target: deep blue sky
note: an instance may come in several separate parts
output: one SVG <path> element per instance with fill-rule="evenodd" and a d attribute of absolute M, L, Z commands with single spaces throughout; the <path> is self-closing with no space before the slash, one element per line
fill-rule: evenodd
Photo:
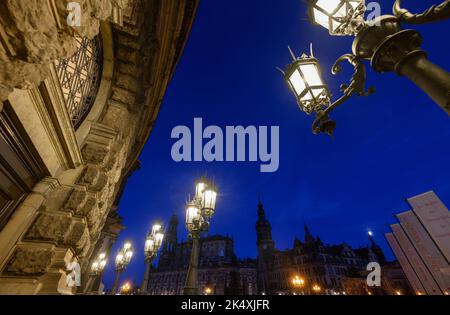
<path fill-rule="evenodd" d="M 150 138 L 141 156 L 142 168 L 131 176 L 120 204 L 120 211 L 126 226 L 112 252 L 113 257 L 125 240 L 131 240 L 137 249 L 130 266 L 121 279 L 121 283 L 127 280 L 140 284 L 144 270 L 143 246 L 146 233 L 155 219 L 167 221 L 174 212 L 180 216 L 179 236 L 185 239 L 184 218 L 184 205 L 187 195 L 194 192 L 194 180 L 205 173 L 214 178 L 220 190 L 211 233 L 234 235 L 236 252 L 239 257 L 256 256 L 255 235 L 256 208 L 259 191 L 273 230 L 273 236 L 279 249 L 291 247 L 295 236 L 303 238 L 303 223 L 307 222 L 312 232 L 327 243 L 346 242 L 354 246 L 367 245 L 367 229 L 375 231 L 375 237 L 391 258 L 391 253 L 383 237 L 387 223 L 394 221 L 392 214 L 408 209 L 402 199 L 433 189 L 446 204 L 450 205 L 450 194 L 448 157 L 450 153 L 450 119 L 438 106 L 406 79 L 393 74 L 378 74 L 368 69 L 368 84 L 376 86 L 377 93 L 368 98 L 354 98 L 331 115 L 338 123 L 334 139 L 311 134 L 312 117 L 301 113 L 275 66 L 286 66 L 291 61 L 286 46 L 291 45 L 296 52 L 308 51 L 310 41 L 314 44 L 315 55 L 321 62 L 326 81 L 337 99 L 339 85 L 349 78 L 352 68 L 335 78 L 330 72 L 331 66 L 339 56 L 351 50 L 351 37 L 331 37 L 325 29 L 309 24 L 305 6 L 300 0 L 202 0 L 196 20 L 186 49 L 169 88 Z M 171 129 L 178 125 L 192 126 L 194 117 L 202 117 L 204 125 L 275 125 L 280 126 L 280 167 L 277 173 L 259 173 L 259 163 L 174 163 L 171 158 Z M 425 40 L 423 47 L 429 53 L 430 59 L 446 69 L 450 69 L 448 33 L 450 22 L 411 27 L 421 30 Z M 105 279 L 108 287 L 112 287 L 113 269 L 111 256 Z M 393 0 L 382 1 L 383 13 L 389 13 Z"/>

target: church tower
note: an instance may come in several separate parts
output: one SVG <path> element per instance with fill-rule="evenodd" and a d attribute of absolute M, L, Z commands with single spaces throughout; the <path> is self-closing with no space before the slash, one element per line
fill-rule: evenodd
<path fill-rule="evenodd" d="M 272 238 L 272 234 L 270 222 L 266 219 L 264 210 L 263 205 L 259 199 L 257 211 L 258 219 L 255 226 L 257 237 L 257 246 L 258 250 L 257 265 L 257 284 L 259 293 L 270 293 L 270 288 L 268 285 L 268 274 L 272 269 L 274 256 L 275 244 Z"/>
<path fill-rule="evenodd" d="M 255 226 L 257 235 L 257 241 L 258 251 L 267 249 L 271 247 L 274 248 L 274 243 L 272 238 L 272 234 L 270 222 L 266 219 L 265 215 L 265 211 L 262 204 L 259 199 L 257 214 L 258 212 L 258 219 Z"/>
<path fill-rule="evenodd" d="M 165 233 L 164 239 L 163 241 L 160 259 L 159 266 L 164 267 L 170 266 L 172 260 L 175 254 L 175 249 L 178 242 L 177 232 L 178 226 L 178 219 L 177 215 L 173 215 L 170 220 L 169 225 Z"/>

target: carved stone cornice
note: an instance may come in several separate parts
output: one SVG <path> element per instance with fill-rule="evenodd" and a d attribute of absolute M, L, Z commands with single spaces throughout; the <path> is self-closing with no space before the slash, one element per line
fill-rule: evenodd
<path fill-rule="evenodd" d="M 5 0 L 0 2 L 0 101 L 5 100 L 14 88 L 27 89 L 36 86 L 49 75 L 46 66 L 58 59 L 70 57 L 76 50 L 76 43 L 75 36 L 91 38 L 98 34 L 100 21 L 109 20 L 120 25 L 123 25 L 123 12 L 129 6 L 134 6 L 134 0 L 117 0 L 85 1 L 81 2 L 81 20 L 80 26 L 70 26 L 67 22 L 68 13 L 67 8 L 68 1 L 62 0 Z"/>

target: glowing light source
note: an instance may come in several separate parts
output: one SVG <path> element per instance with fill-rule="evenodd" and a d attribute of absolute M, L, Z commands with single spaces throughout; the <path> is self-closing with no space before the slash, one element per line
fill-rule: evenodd
<path fill-rule="evenodd" d="M 317 24 L 318 24 L 329 30 L 331 35 L 350 35 L 357 31 L 357 26 L 364 23 L 365 0 L 312 0 L 310 3 L 309 11 L 311 19 Z"/>
<path fill-rule="evenodd" d="M 288 67 L 286 71 L 283 71 L 285 80 L 288 86 L 294 95 L 301 110 L 308 114 L 321 110 L 330 105 L 330 93 L 327 85 L 323 83 L 319 62 L 314 56 L 311 48 L 310 57 L 305 54 L 297 58 L 290 48 L 289 48 L 293 61 Z"/>

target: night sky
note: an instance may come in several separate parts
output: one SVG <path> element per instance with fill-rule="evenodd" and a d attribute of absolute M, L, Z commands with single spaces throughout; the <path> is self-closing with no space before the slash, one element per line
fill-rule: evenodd
<path fill-rule="evenodd" d="M 151 135 L 140 158 L 142 168 L 130 177 L 120 204 L 120 213 L 126 227 L 114 247 L 105 275 L 106 287 L 112 288 L 114 255 L 127 239 L 134 244 L 136 252 L 128 269 L 122 276 L 120 283 L 129 281 L 140 284 L 144 271 L 143 245 L 146 234 L 155 219 L 166 223 L 173 214 L 180 216 L 179 239 L 185 239 L 184 206 L 188 194 L 194 194 L 194 180 L 205 174 L 214 179 L 220 190 L 216 212 L 211 225 L 211 233 L 234 236 L 236 254 L 241 258 L 256 257 L 255 233 L 256 209 L 259 192 L 271 225 L 278 250 L 291 247 L 296 236 L 304 239 L 303 224 L 307 222 L 313 235 L 319 235 L 325 243 L 347 243 L 356 247 L 368 245 L 367 229 L 374 230 L 376 241 L 383 247 L 389 259 L 393 256 L 383 236 L 388 223 L 394 222 L 393 214 L 408 209 L 404 199 L 433 189 L 446 204 L 450 206 L 450 171 L 448 160 L 450 153 L 450 121 L 448 116 L 422 92 L 406 79 L 393 74 L 376 74 L 368 66 L 368 86 L 376 86 L 377 92 L 368 98 L 354 98 L 331 114 L 338 123 L 334 140 L 324 135 L 315 136 L 311 132 L 312 117 L 301 112 L 275 66 L 285 67 L 291 60 L 286 46 L 290 44 L 297 53 L 308 52 L 310 41 L 314 44 L 315 55 L 321 63 L 325 79 L 333 93 L 333 99 L 339 97 L 339 85 L 347 81 L 354 69 L 345 64 L 345 71 L 336 77 L 331 74 L 331 66 L 338 57 L 351 51 L 352 37 L 331 37 L 324 28 L 310 24 L 307 18 L 305 5 L 300 0 L 202 0 L 188 44 L 168 90 Z M 202 117 L 204 126 L 217 125 L 223 128 L 228 125 L 280 126 L 280 167 L 277 173 L 260 173 L 259 162 L 189 162 L 175 163 L 171 157 L 171 130 L 178 125 L 193 127 L 193 117 Z M 450 66 L 448 33 L 449 21 L 421 26 L 410 26 L 421 31 L 424 37 L 423 49 L 429 52 L 430 60 L 449 70 Z M 441 0 L 407 2 L 411 9 L 423 9 Z M 381 2 L 385 14 L 390 14 L 393 0 Z"/>

